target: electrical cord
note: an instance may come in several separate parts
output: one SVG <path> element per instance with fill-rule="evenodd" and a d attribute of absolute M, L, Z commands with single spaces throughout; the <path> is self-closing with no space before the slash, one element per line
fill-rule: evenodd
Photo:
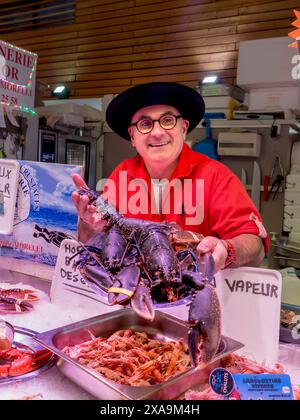
<path fill-rule="evenodd" d="M 271 138 L 276 138 L 277 136 L 278 131 L 278 127 L 276 124 L 275 126 L 276 118 L 274 118 L 273 123 L 271 127 Z"/>

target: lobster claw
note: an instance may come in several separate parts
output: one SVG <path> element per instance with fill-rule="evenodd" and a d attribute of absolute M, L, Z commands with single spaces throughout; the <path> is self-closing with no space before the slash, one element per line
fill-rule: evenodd
<path fill-rule="evenodd" d="M 216 354 L 220 345 L 221 335 L 221 310 L 219 300 L 215 288 L 208 284 L 205 284 L 202 290 L 197 290 L 194 295 L 190 306 L 188 318 L 189 325 L 188 342 L 190 356 L 193 366 L 197 366 L 200 361 L 206 364 L 210 362 Z"/>
<path fill-rule="evenodd" d="M 113 282 L 112 278 L 109 272 L 105 269 L 99 266 L 93 265 L 87 265 L 84 270 L 84 278 L 89 287 L 96 293 L 101 295 L 103 291 L 107 292 L 110 287 L 112 286 Z"/>
<path fill-rule="evenodd" d="M 136 265 L 131 265 L 123 268 L 119 274 L 117 275 L 113 284 L 108 290 L 108 301 L 110 305 L 118 304 L 122 304 L 131 299 L 136 291 L 139 282 L 140 276 L 140 270 Z"/>
<path fill-rule="evenodd" d="M 155 311 L 153 301 L 151 297 L 150 292 L 147 286 L 141 281 L 138 286 L 134 295 L 131 301 L 131 306 L 134 311 L 140 316 L 145 319 L 151 321 L 153 321 L 155 317 Z"/>

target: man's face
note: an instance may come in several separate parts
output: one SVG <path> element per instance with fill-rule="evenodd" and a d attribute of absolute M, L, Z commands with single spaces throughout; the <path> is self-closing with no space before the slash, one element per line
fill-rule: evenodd
<path fill-rule="evenodd" d="M 132 144 L 145 162 L 152 165 L 159 164 L 167 165 L 175 162 L 178 158 L 181 152 L 188 128 L 189 122 L 181 118 L 178 118 L 175 127 L 168 130 L 161 127 L 158 121 L 154 123 L 153 130 L 146 134 L 140 133 L 136 126 L 129 127 L 128 131 L 132 140 Z M 140 109 L 132 116 L 131 124 L 136 123 L 140 120 L 145 118 L 146 119 L 156 120 L 165 115 L 170 115 L 179 116 L 180 114 L 177 109 L 167 105 L 155 105 Z"/>

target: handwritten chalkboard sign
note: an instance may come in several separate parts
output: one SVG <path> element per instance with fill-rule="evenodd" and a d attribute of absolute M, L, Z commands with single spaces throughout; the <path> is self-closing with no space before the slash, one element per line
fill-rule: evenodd
<path fill-rule="evenodd" d="M 19 176 L 19 163 L 14 160 L 0 159 L 0 234 L 11 234 L 13 230 L 14 217 L 15 213 Z"/>

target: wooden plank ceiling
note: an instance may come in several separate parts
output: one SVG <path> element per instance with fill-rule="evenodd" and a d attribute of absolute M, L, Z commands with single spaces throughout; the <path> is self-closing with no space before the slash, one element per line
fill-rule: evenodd
<path fill-rule="evenodd" d="M 291 23 L 294 19 L 293 9 L 300 9 L 300 0 L 165 0 L 76 0 L 76 24 L 70 24 L 2 34 L 0 38 L 38 54 L 37 78 L 41 82 L 52 85 L 61 82 L 67 82 L 73 98 L 96 97 L 111 93 L 118 93 L 135 84 L 153 81 L 176 81 L 194 87 L 203 76 L 212 72 L 217 73 L 223 82 L 235 83 L 239 41 L 280 36 L 286 36 L 291 29 Z M 0 5 L 10 4 L 6 1 L 0 1 Z M 50 93 L 46 91 L 45 98 Z"/>

